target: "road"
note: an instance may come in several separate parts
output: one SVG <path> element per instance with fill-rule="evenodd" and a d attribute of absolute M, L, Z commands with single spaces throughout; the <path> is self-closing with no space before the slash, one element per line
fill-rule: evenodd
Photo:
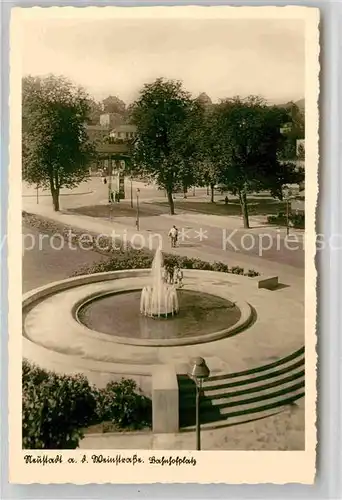
<path fill-rule="evenodd" d="M 231 216 L 227 217 L 206 215 L 198 213 L 178 211 L 178 215 L 170 216 L 166 207 L 158 207 L 159 215 L 148 216 L 148 208 L 152 209 L 151 200 L 165 200 L 164 194 L 154 186 L 133 181 L 132 186 L 133 195 L 140 188 L 139 197 L 143 214 L 144 208 L 147 215 L 140 218 L 140 229 L 153 233 L 157 233 L 166 239 L 169 228 L 174 224 L 178 227 L 180 234 L 180 246 L 194 248 L 209 252 L 222 251 L 232 255 L 232 259 L 238 254 L 248 256 L 259 257 L 266 261 L 281 263 L 291 266 L 303 272 L 305 257 L 303 232 L 291 230 L 291 236 L 286 238 L 285 230 L 262 225 L 255 219 L 250 230 L 241 229 L 241 218 Z M 101 178 L 93 178 L 86 183 L 81 184 L 76 190 L 61 192 L 61 209 L 77 209 L 99 205 L 105 206 L 107 200 L 108 186 L 103 184 Z M 119 223 L 124 228 L 134 228 L 136 223 L 136 209 L 130 210 L 130 183 L 126 183 L 126 200 L 120 205 L 125 207 L 126 212 L 131 212 L 130 216 L 113 216 L 113 222 Z M 23 194 L 24 208 L 28 210 L 36 204 L 36 198 L 35 189 L 25 187 Z M 47 192 L 39 196 L 39 205 L 51 205 L 51 196 Z M 206 198 L 206 189 L 196 189 L 196 198 Z M 88 209 L 84 209 L 83 214 L 88 215 Z"/>
<path fill-rule="evenodd" d="M 39 231 L 34 228 L 29 228 L 24 226 L 22 230 L 24 242 L 22 247 L 27 249 L 24 251 L 22 261 L 23 277 L 22 281 L 23 293 L 51 282 L 61 280 L 70 277 L 72 273 L 82 266 L 90 265 L 106 259 L 105 256 L 90 250 L 83 250 L 75 246 L 73 250 L 65 244 L 61 249 L 54 248 L 48 238 L 41 238 Z"/>
<path fill-rule="evenodd" d="M 108 200 L 108 184 L 105 185 L 100 177 L 92 177 L 86 182 L 81 183 L 78 187 L 72 190 L 61 189 L 60 204 L 61 209 L 67 209 L 85 205 L 95 205 L 103 203 Z M 141 182 L 132 181 L 132 190 L 133 198 L 136 198 L 136 189 L 140 189 L 139 195 L 141 200 L 148 199 L 154 199 L 159 198 L 165 201 L 165 196 L 163 192 L 152 185 L 147 185 Z M 25 202 L 37 204 L 37 190 L 32 186 L 23 183 L 23 198 Z M 49 190 L 38 189 L 38 204 L 51 205 L 51 195 Z M 130 182 L 125 182 L 125 199 L 130 201 L 131 191 Z"/>

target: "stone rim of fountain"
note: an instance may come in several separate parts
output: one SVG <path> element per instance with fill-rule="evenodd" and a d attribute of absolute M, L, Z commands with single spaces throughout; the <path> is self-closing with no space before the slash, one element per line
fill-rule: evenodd
<path fill-rule="evenodd" d="M 71 327 L 76 328 L 90 339 L 125 345 L 153 347 L 168 347 L 201 344 L 233 336 L 249 326 L 254 318 L 253 309 L 248 303 L 240 300 L 236 301 L 233 294 L 228 298 L 226 293 L 222 296 L 221 289 L 214 289 L 211 294 L 230 300 L 241 310 L 241 316 L 237 323 L 223 330 L 198 337 L 194 336 L 181 339 L 136 339 L 111 335 L 93 330 L 78 322 L 74 313 L 87 302 L 106 295 L 106 291 L 98 291 L 79 298 L 76 302 L 69 306 L 67 321 L 73 321 L 70 325 L 66 324 L 66 328 Z M 87 285 L 112 282 L 117 283 L 121 280 L 132 280 L 131 284 L 110 290 L 108 294 L 140 290 L 140 286 L 132 284 L 135 278 L 141 279 L 149 275 L 147 269 L 130 269 L 79 276 L 52 283 L 26 293 L 23 299 L 23 313 L 29 313 L 30 309 L 50 297 L 65 291 Z M 198 281 L 198 276 L 209 272 L 201 270 L 184 270 L 184 274 L 194 278 Z M 26 334 L 24 326 L 23 331 L 24 342 L 35 343 Z M 224 273 L 210 272 L 211 275 L 217 275 L 223 278 Z M 184 289 L 195 290 L 190 283 Z M 233 276 L 234 280 L 241 281 L 241 277 Z M 244 277 L 243 281 L 248 283 L 248 278 Z"/>
<path fill-rule="evenodd" d="M 212 332 L 208 334 L 204 334 L 197 336 L 191 336 L 184 338 L 156 339 L 142 339 L 120 336 L 111 335 L 89 328 L 79 319 L 78 315 L 81 309 L 86 305 L 107 296 L 114 296 L 121 293 L 137 291 L 142 290 L 135 286 L 104 292 L 97 292 L 83 298 L 73 305 L 72 312 L 73 318 L 78 324 L 80 329 L 82 328 L 84 334 L 93 339 L 103 340 L 107 342 L 126 345 L 157 347 L 163 347 L 182 346 L 207 343 L 236 335 L 248 326 L 253 320 L 254 316 L 252 307 L 247 302 L 239 301 L 232 301 L 236 307 L 240 310 L 241 314 L 240 319 L 233 325 L 227 328 Z M 190 286 L 185 286 L 184 290 L 197 291 Z M 221 295 L 208 292 L 210 294 L 221 298 Z"/>

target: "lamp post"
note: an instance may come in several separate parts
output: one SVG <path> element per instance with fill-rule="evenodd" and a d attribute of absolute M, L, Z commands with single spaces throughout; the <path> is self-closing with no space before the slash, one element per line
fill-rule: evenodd
<path fill-rule="evenodd" d="M 108 160 L 108 201 L 110 204 L 112 200 L 111 196 L 112 192 L 112 161 L 111 157 L 108 157 L 107 162 Z"/>
<path fill-rule="evenodd" d="M 139 208 L 139 196 L 140 190 L 141 189 L 137 188 L 136 193 L 136 203 L 137 207 L 136 218 L 136 227 L 138 232 L 140 228 L 140 224 L 139 217 L 140 219 Z"/>
<path fill-rule="evenodd" d="M 130 178 L 130 196 L 131 208 L 133 208 L 133 191 L 132 176 Z"/>
<path fill-rule="evenodd" d="M 285 197 L 286 201 L 286 234 L 288 237 L 289 233 L 289 204 L 291 197 L 291 191 L 288 187 L 284 187 L 283 190 L 283 196 Z"/>
<path fill-rule="evenodd" d="M 196 387 L 196 450 L 201 450 L 201 445 L 200 422 L 200 399 L 202 388 L 202 383 L 203 379 L 208 378 L 210 374 L 210 371 L 204 359 L 200 357 L 193 360 L 190 372 L 188 374 L 191 379 L 194 380 Z"/>

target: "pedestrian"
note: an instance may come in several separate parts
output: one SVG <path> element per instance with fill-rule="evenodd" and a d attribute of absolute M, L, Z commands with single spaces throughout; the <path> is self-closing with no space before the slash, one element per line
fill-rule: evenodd
<path fill-rule="evenodd" d="M 115 197 L 114 199 L 115 193 L 112 191 L 111 190 L 110 196 L 110 200 L 113 204 Z"/>
<path fill-rule="evenodd" d="M 164 267 L 162 273 L 162 278 L 163 282 L 167 284 L 168 282 L 168 271 L 166 267 Z"/>
<path fill-rule="evenodd" d="M 176 275 L 176 283 L 177 283 L 179 288 L 182 288 L 183 286 L 183 272 L 180 267 L 176 267 L 175 271 Z"/>
<path fill-rule="evenodd" d="M 229 201 L 227 195 L 224 200 L 225 204 L 226 205 L 227 205 Z"/>
<path fill-rule="evenodd" d="M 168 235 L 170 238 L 171 243 L 171 247 L 176 247 L 178 238 L 178 230 L 176 226 L 174 224 L 173 226 L 170 230 L 168 234 Z"/>
<path fill-rule="evenodd" d="M 103 184 L 106 185 L 107 184 L 107 180 L 105 176 L 103 179 Z"/>

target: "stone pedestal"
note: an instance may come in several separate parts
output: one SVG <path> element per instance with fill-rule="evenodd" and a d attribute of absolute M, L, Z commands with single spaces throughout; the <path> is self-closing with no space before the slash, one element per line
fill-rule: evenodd
<path fill-rule="evenodd" d="M 174 366 L 163 365 L 154 370 L 152 377 L 152 405 L 153 427 L 153 432 L 158 433 L 175 433 L 179 431 L 179 391 L 177 375 Z"/>
<path fill-rule="evenodd" d="M 278 276 L 270 276 L 268 277 L 263 277 L 258 279 L 258 288 L 261 289 L 265 289 L 272 290 L 278 287 Z"/>

